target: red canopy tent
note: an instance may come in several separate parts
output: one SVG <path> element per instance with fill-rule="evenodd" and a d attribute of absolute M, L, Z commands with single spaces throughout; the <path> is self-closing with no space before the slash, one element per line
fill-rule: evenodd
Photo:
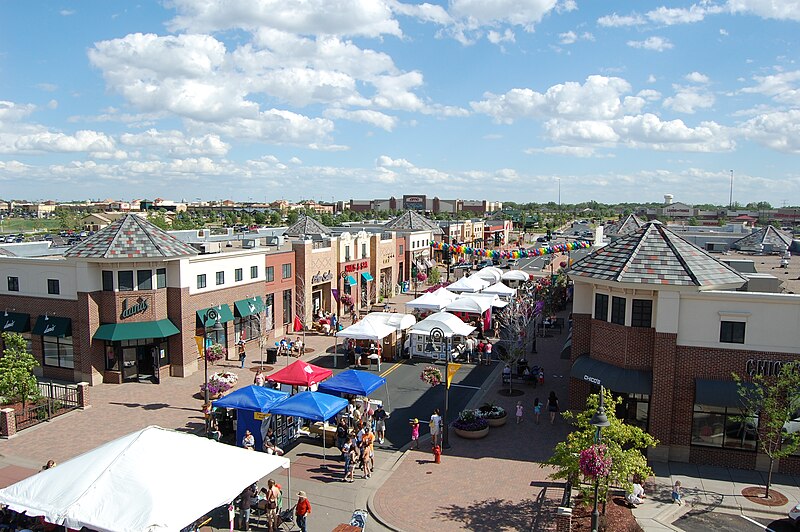
<path fill-rule="evenodd" d="M 310 386 L 314 383 L 319 383 L 333 374 L 332 370 L 306 363 L 301 360 L 298 360 L 290 365 L 268 376 L 267 378 L 278 383 L 296 386 Z"/>

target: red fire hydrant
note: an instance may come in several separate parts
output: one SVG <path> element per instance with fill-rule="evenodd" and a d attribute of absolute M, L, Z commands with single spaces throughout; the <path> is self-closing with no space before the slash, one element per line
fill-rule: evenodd
<path fill-rule="evenodd" d="M 441 449 L 439 445 L 433 447 L 434 460 L 436 464 L 440 464 L 441 462 Z"/>

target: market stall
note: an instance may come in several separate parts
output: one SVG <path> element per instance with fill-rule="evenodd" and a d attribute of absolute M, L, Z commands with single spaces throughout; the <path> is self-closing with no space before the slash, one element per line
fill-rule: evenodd
<path fill-rule="evenodd" d="M 503 271 L 496 267 L 492 266 L 486 266 L 473 275 L 481 279 L 487 281 L 492 284 L 501 281 Z"/>
<path fill-rule="evenodd" d="M 469 297 L 466 295 L 455 300 L 446 306 L 445 310 L 450 313 L 457 315 L 462 321 L 469 322 L 475 320 L 481 320 L 483 323 L 483 329 L 487 331 L 491 328 L 491 311 L 493 298 L 487 297 Z"/>
<path fill-rule="evenodd" d="M 313 365 L 305 362 L 301 360 L 297 360 L 288 366 L 267 376 L 267 379 L 275 382 L 293 387 L 304 386 L 302 387 L 310 388 L 318 384 L 333 374 L 332 370 Z"/>
<path fill-rule="evenodd" d="M 480 278 L 475 275 L 465 277 L 463 277 L 451 284 L 447 288 L 448 291 L 461 293 L 463 292 L 470 293 L 479 292 L 493 283 Z"/>
<path fill-rule="evenodd" d="M 385 339 L 395 334 L 395 328 L 374 319 L 362 319 L 354 324 L 336 333 L 336 338 L 347 338 L 352 340 L 362 347 L 363 353 L 367 360 L 354 360 L 356 365 L 371 364 L 371 359 L 375 358 L 379 363 L 381 355 L 378 352 L 377 346 L 382 346 Z M 334 348 L 334 356 L 337 357 L 338 348 Z M 333 365 L 337 366 L 336 358 Z M 374 351 L 371 346 L 375 346 Z"/>
<path fill-rule="evenodd" d="M 502 282 L 513 288 L 517 288 L 526 282 L 530 280 L 531 276 L 527 273 L 521 270 L 510 270 L 503 273 L 502 276 Z"/>
<path fill-rule="evenodd" d="M 320 385 L 319 390 L 321 392 L 339 396 L 342 394 L 350 394 L 356 396 L 367 397 L 373 392 L 386 384 L 386 379 L 373 373 L 355 370 L 347 370 L 329 379 Z M 387 407 L 390 411 L 389 389 L 386 386 Z"/>
<path fill-rule="evenodd" d="M 480 291 L 483 294 L 493 294 L 507 300 L 516 295 L 517 289 L 509 287 L 501 282 L 498 282 Z"/>
<path fill-rule="evenodd" d="M 213 407 L 222 408 L 236 409 L 236 445 L 240 444 L 245 435 L 245 431 L 249 430 L 255 438 L 255 450 L 261 450 L 263 445 L 263 436 L 266 432 L 265 425 L 269 423 L 268 411 L 270 407 L 288 398 L 289 393 L 253 384 L 234 391 L 220 399 L 212 402 Z M 282 424 L 281 422 L 275 422 L 273 428 L 277 433 Z"/>
<path fill-rule="evenodd" d="M 408 314 L 381 312 L 374 312 L 365 316 L 362 320 L 380 322 L 394 328 L 394 333 L 388 337 L 384 338 L 383 347 L 383 356 L 385 361 L 391 361 L 398 358 L 406 337 L 406 331 L 418 322 L 416 318 L 413 314 Z"/>
<path fill-rule="evenodd" d="M 459 317 L 447 312 L 439 312 L 432 315 L 413 326 L 409 331 L 411 337 L 410 352 L 411 356 L 440 359 L 444 359 L 447 352 L 445 347 L 440 345 L 432 345 L 433 351 L 426 351 L 426 344 L 429 344 L 428 339 L 433 329 L 440 329 L 450 345 L 459 345 L 476 328 L 462 321 Z"/>
<path fill-rule="evenodd" d="M 427 311 L 438 312 L 442 310 L 446 304 L 455 299 L 458 295 L 445 288 L 440 288 L 433 292 L 427 292 L 405 304 L 407 309 L 414 309 L 422 311 Z"/>
<path fill-rule="evenodd" d="M 281 468 L 289 469 L 289 459 L 247 451 L 208 439 L 155 426 L 150 426 L 107 443 L 90 451 L 0 490 L 0 502 L 14 511 L 37 517 L 42 516 L 47 522 L 75 529 L 86 528 L 100 532 L 176 531 L 185 528 L 213 510 L 234 500 L 245 487 Z M 224 474 L 214 474 L 212 467 L 224 467 Z"/>

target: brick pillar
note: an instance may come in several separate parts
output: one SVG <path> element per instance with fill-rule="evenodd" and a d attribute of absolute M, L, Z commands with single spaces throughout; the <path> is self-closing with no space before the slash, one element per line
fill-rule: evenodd
<path fill-rule="evenodd" d="M 572 509 L 565 507 L 558 507 L 557 512 L 555 518 L 556 532 L 570 532 L 571 530 Z"/>
<path fill-rule="evenodd" d="M 15 410 L 10 408 L 0 409 L 0 437 L 5 438 L 13 438 L 16 434 L 16 429 Z"/>
<path fill-rule="evenodd" d="M 676 393 L 676 368 L 677 334 L 656 332 L 654 340 L 652 371 L 652 391 L 650 397 L 649 426 L 649 433 L 660 441 L 659 447 L 663 446 L 662 452 L 674 443 L 672 433 L 676 421 L 673 416 L 675 411 Z M 659 461 L 668 459 L 656 452 L 653 458 Z"/>
<path fill-rule="evenodd" d="M 580 314 L 574 313 L 573 317 L 572 340 L 571 348 L 570 365 L 580 356 L 591 353 L 591 332 L 592 320 L 590 314 Z M 570 378 L 568 382 L 569 398 L 568 404 L 571 409 L 576 410 L 583 410 L 585 407 L 590 388 L 589 383 Z"/>
<path fill-rule="evenodd" d="M 77 393 L 79 408 L 83 409 L 87 409 L 91 407 L 90 401 L 89 390 L 89 383 L 85 382 L 81 382 L 77 384 Z"/>

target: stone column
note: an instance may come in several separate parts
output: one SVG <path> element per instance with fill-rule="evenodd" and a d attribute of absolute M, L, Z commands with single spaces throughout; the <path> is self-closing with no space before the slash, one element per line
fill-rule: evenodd
<path fill-rule="evenodd" d="M 0 438 L 13 438 L 16 434 L 16 429 L 15 410 L 11 408 L 0 409 Z"/>

